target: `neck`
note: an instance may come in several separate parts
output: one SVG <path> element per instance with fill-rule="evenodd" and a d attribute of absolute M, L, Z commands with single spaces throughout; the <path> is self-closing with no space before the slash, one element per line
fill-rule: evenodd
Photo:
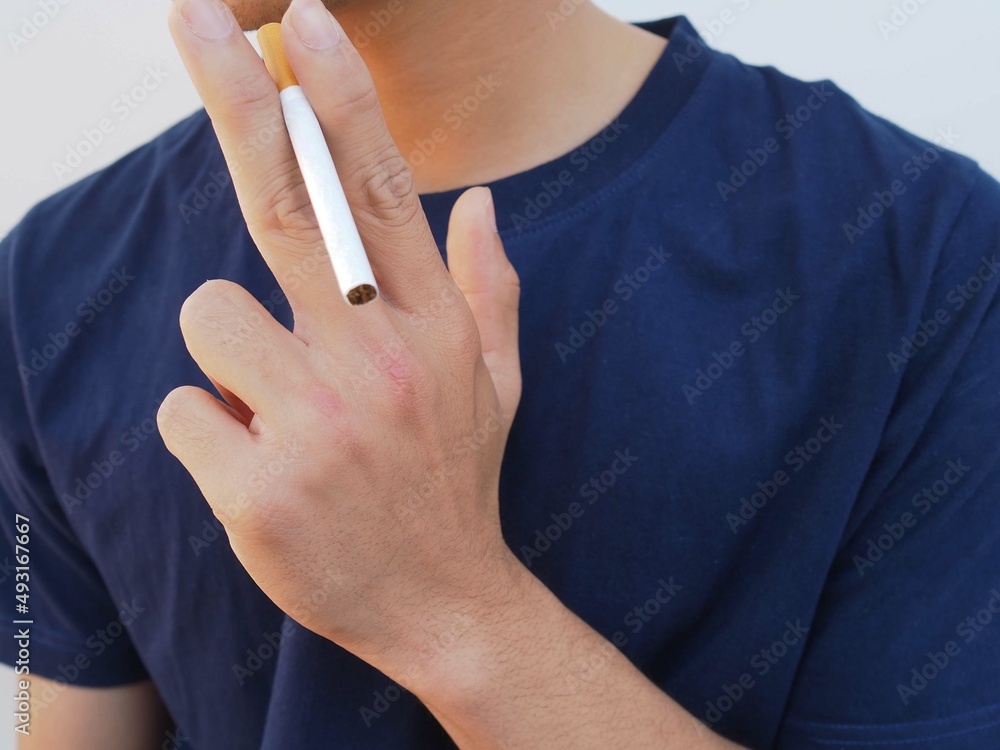
<path fill-rule="evenodd" d="M 372 72 L 390 131 L 413 170 L 418 191 L 427 193 L 493 181 L 525 170 L 568 152 L 604 128 L 633 98 L 663 50 L 665 40 L 610 17 L 588 2 L 549 0 L 424 0 L 419 3 L 406 0 L 365 1 L 335 12 Z"/>

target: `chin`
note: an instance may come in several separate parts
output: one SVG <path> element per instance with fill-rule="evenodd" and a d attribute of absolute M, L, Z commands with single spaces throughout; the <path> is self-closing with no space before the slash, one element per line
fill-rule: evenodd
<path fill-rule="evenodd" d="M 290 0 L 223 0 L 234 15 L 243 30 L 255 30 L 267 23 L 280 22 L 285 12 L 290 4 Z M 326 7 L 333 11 L 355 4 L 358 0 L 323 0 Z"/>

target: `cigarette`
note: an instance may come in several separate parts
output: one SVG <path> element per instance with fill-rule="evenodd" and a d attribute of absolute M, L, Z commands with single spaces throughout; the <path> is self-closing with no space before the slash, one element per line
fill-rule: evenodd
<path fill-rule="evenodd" d="M 259 29 L 258 38 L 265 64 L 278 88 L 284 120 L 293 148 L 342 296 L 352 305 L 362 305 L 376 298 L 379 293 L 372 269 L 319 122 L 293 72 L 283 49 L 279 23 L 270 23 Z"/>

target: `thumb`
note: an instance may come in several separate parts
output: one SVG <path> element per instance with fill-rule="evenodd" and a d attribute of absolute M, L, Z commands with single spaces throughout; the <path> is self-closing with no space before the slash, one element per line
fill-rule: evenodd
<path fill-rule="evenodd" d="M 450 272 L 469 304 L 479 331 L 484 359 L 498 394 L 502 411 L 509 424 L 518 405 L 521 391 L 521 376 L 518 343 L 518 314 L 520 287 L 518 275 L 508 259 L 496 227 L 495 210 L 491 191 L 487 188 L 471 188 L 460 197 L 452 210 L 447 239 L 447 258 Z"/>

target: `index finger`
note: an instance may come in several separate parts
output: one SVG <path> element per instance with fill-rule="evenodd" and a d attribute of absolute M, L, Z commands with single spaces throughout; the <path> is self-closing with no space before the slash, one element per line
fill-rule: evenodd
<path fill-rule="evenodd" d="M 177 0 L 172 5 L 169 20 L 172 36 L 212 122 L 232 176 L 235 189 L 251 235 L 289 300 L 298 320 L 303 315 L 329 320 L 332 316 L 345 315 L 350 308 L 341 300 L 334 275 L 284 123 L 278 91 L 262 61 L 228 9 L 220 0 Z"/>
<path fill-rule="evenodd" d="M 425 216 L 409 166 L 400 153 L 386 124 L 372 77 L 363 60 L 340 25 L 320 0 L 293 0 L 282 22 L 281 34 L 288 59 L 321 124 L 381 289 L 394 303 L 405 310 L 418 311 L 430 299 L 440 299 L 443 288 L 455 284 L 448 273 Z"/>

